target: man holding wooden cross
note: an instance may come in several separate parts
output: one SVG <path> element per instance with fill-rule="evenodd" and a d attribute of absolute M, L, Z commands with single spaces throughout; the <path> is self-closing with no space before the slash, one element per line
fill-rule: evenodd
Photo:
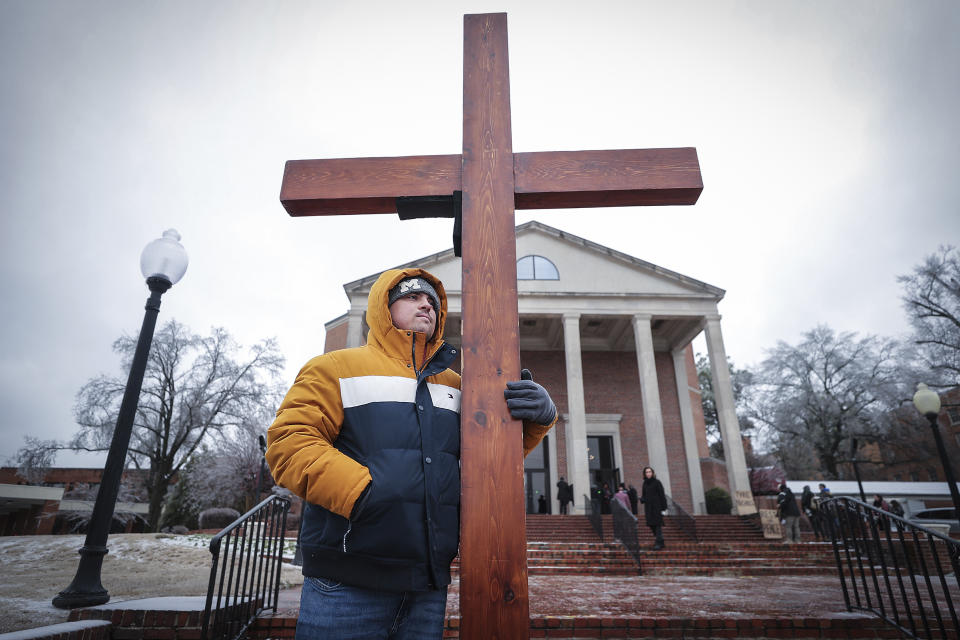
<path fill-rule="evenodd" d="M 365 346 L 326 353 L 307 362 L 283 401 L 268 432 L 269 445 L 266 456 L 276 482 L 306 500 L 301 537 L 304 580 L 297 631 L 300 640 L 373 637 L 404 638 L 442 637 L 450 564 L 458 552 L 460 496 L 460 375 L 448 368 L 460 353 L 442 340 L 448 302 L 441 282 L 423 269 L 409 268 L 384 272 L 370 290 L 366 319 L 370 329 Z M 557 420 L 557 411 L 548 393 L 524 371 L 519 382 L 507 382 L 504 394 L 511 417 L 523 421 L 523 455 L 531 452 Z"/>

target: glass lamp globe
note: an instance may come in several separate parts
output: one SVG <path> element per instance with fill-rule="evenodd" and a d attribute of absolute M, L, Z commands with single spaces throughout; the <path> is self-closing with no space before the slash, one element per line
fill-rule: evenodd
<path fill-rule="evenodd" d="M 923 383 L 917 385 L 917 391 L 913 397 L 913 403 L 919 413 L 925 416 L 935 416 L 940 412 L 941 403 L 939 395 L 930 389 Z"/>
<path fill-rule="evenodd" d="M 152 241 L 143 250 L 140 260 L 141 272 L 146 279 L 157 277 L 168 281 L 172 285 L 177 283 L 183 276 L 188 265 L 188 255 L 179 241 L 182 236 L 174 229 L 167 229 L 161 237 Z"/>

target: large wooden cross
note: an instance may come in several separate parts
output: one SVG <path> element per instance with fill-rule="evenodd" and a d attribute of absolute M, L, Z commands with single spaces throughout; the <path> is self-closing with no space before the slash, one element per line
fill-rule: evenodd
<path fill-rule="evenodd" d="M 519 423 L 510 417 L 502 396 L 506 381 L 519 379 L 518 317 L 514 209 L 694 204 L 703 189 L 696 152 L 694 148 L 512 153 L 506 14 L 464 15 L 463 154 L 287 161 L 281 192 L 282 204 L 291 216 L 389 213 L 398 212 L 397 198 L 448 196 L 462 191 L 462 368 L 460 606 L 463 639 L 526 638 L 529 630 L 523 465 Z"/>

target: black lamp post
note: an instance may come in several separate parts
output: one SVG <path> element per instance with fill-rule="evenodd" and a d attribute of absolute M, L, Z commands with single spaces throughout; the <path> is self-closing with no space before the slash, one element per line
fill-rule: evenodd
<path fill-rule="evenodd" d="M 108 551 L 106 544 L 112 520 L 141 388 L 160 304 L 161 295 L 182 278 L 187 267 L 188 258 L 176 230 L 168 229 L 161 238 L 148 243 L 141 255 L 141 269 L 151 294 L 147 300 L 143 322 L 120 408 L 114 433 L 83 547 L 79 551 L 80 559 L 76 575 L 70 585 L 53 599 L 53 605 L 59 608 L 73 608 L 103 604 L 111 598 L 100 582 L 103 558 Z"/>
<path fill-rule="evenodd" d="M 960 517 L 960 492 L 957 488 L 955 477 L 938 426 L 938 420 L 941 403 L 939 395 L 930 389 L 925 384 L 919 383 L 913 399 L 914 405 L 918 411 L 928 419 L 932 430 L 954 506 L 955 516 Z"/>

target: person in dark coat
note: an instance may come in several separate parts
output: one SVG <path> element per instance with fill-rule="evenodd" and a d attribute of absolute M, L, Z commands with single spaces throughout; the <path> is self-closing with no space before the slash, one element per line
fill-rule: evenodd
<path fill-rule="evenodd" d="M 663 513 L 667 508 L 667 501 L 662 483 L 656 477 L 653 468 L 646 466 L 643 471 L 644 479 L 641 494 L 640 502 L 644 504 L 644 512 L 646 524 L 651 530 L 655 537 L 655 544 L 652 550 L 659 550 L 665 547 L 662 533 L 663 519 Z"/>
<path fill-rule="evenodd" d="M 825 537 L 821 525 L 821 519 L 819 511 L 819 500 L 815 499 L 816 497 L 811 490 L 809 485 L 805 485 L 801 497 L 801 507 L 803 512 L 807 517 L 810 523 L 816 539 L 819 541 Z"/>
<path fill-rule="evenodd" d="M 801 537 L 799 525 L 800 515 L 800 510 L 797 504 L 795 496 L 786 484 L 782 483 L 780 487 L 780 493 L 778 494 L 777 501 L 781 519 L 784 520 L 785 528 L 785 543 L 801 543 Z"/>
<path fill-rule="evenodd" d="M 637 516 L 638 510 L 639 497 L 636 488 L 631 484 L 627 492 L 631 507 L 632 514 Z"/>
<path fill-rule="evenodd" d="M 538 499 L 538 513 L 543 514 L 547 514 L 547 501 L 545 496 L 541 494 Z"/>
<path fill-rule="evenodd" d="M 874 508 L 884 511 L 890 511 L 890 507 L 880 494 L 875 494 L 875 498 L 872 504 Z M 876 519 L 878 526 L 882 532 L 888 528 L 888 519 L 884 516 L 878 516 Z"/>
<path fill-rule="evenodd" d="M 568 513 L 568 504 L 573 502 L 572 486 L 566 482 L 564 477 L 561 477 L 557 485 L 557 495 L 560 505 L 560 514 L 565 515 Z"/>

